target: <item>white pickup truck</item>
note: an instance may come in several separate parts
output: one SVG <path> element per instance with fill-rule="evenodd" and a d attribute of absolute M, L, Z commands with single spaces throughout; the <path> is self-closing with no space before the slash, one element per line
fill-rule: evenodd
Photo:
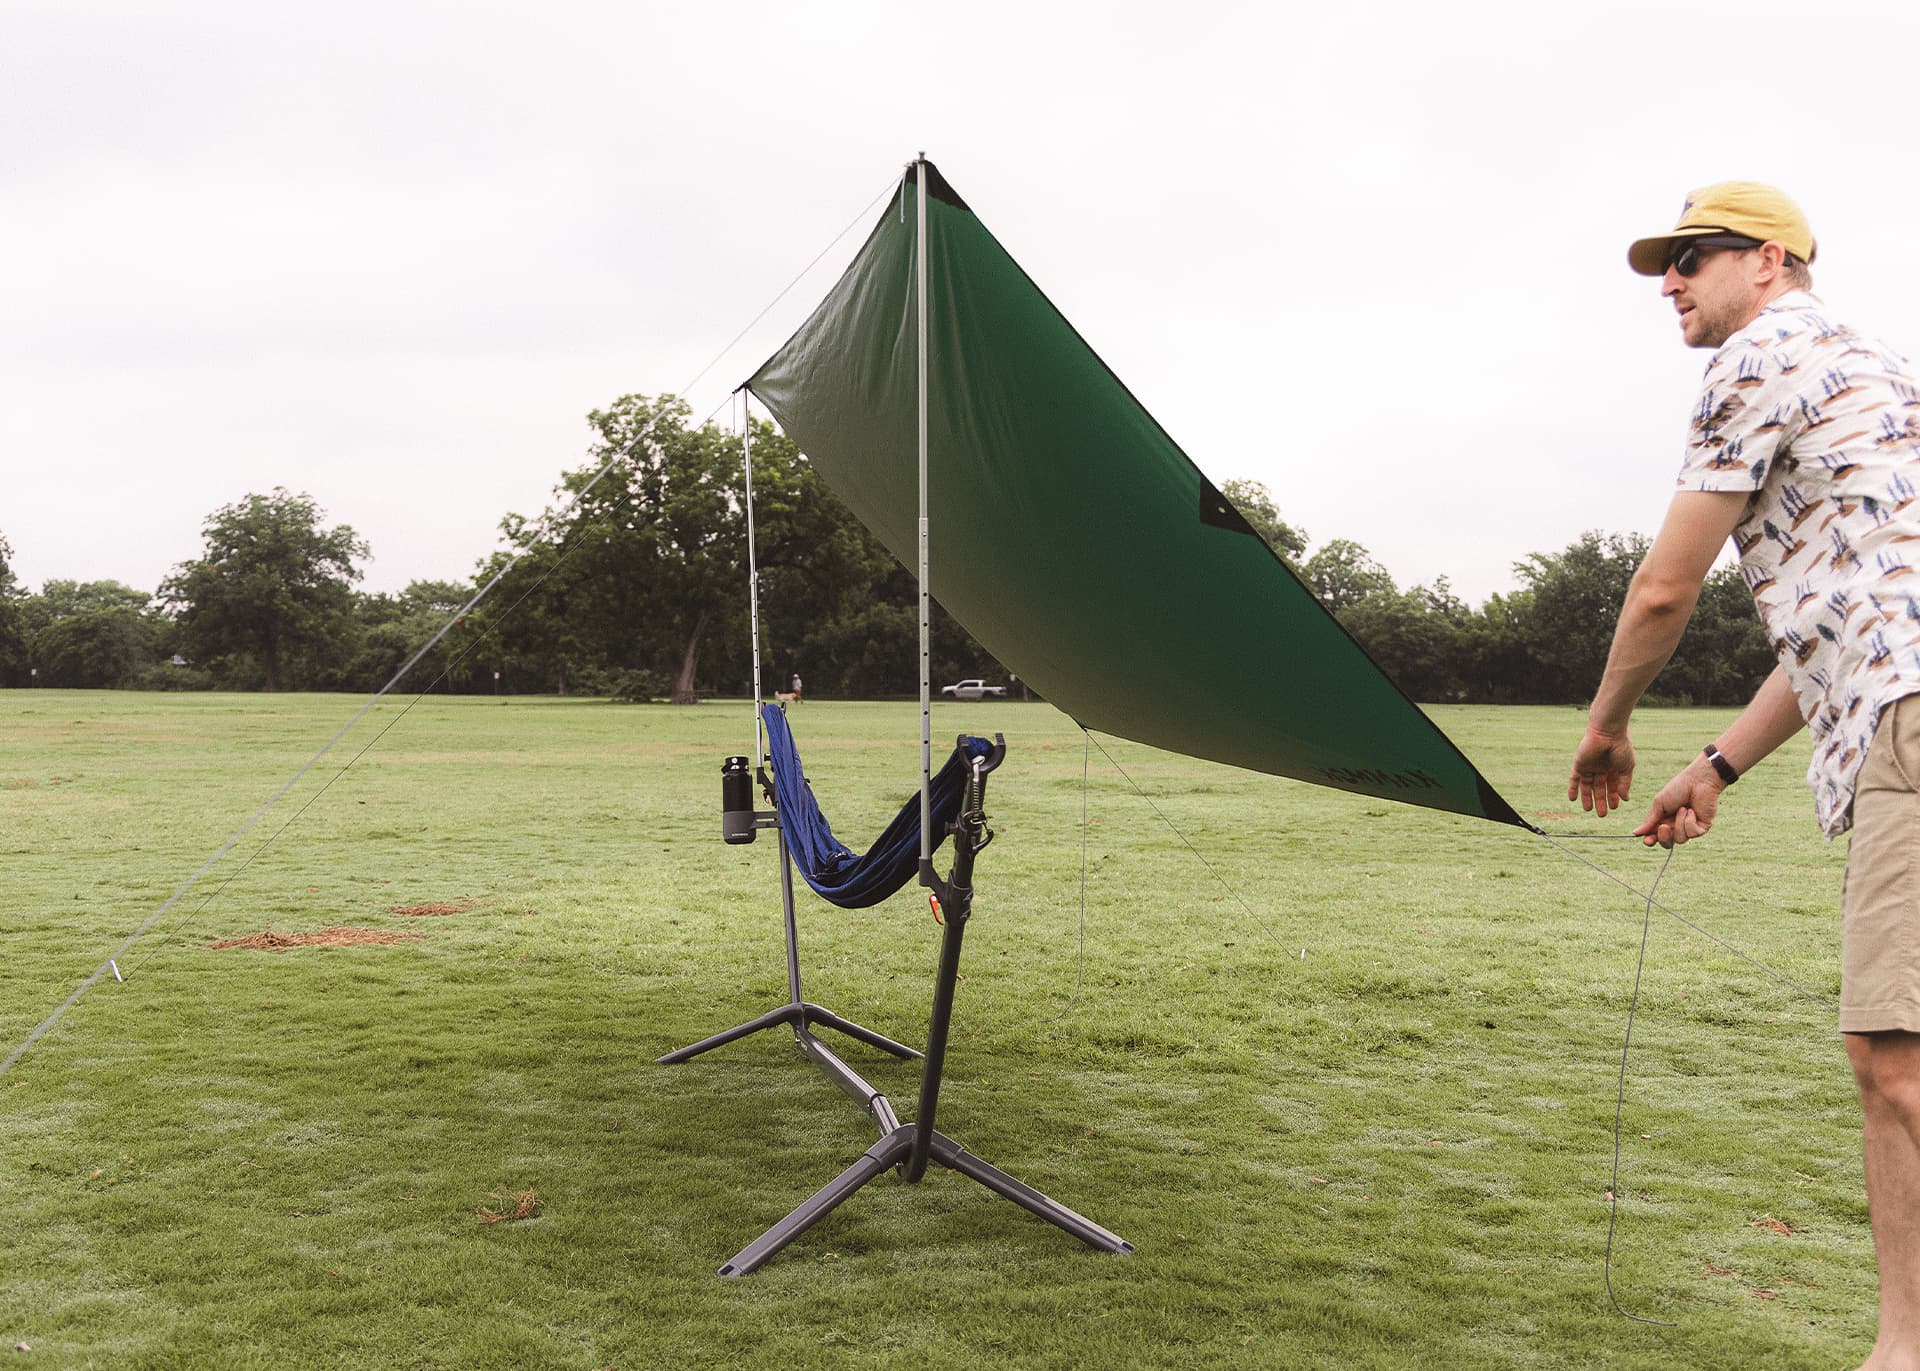
<path fill-rule="evenodd" d="M 982 679 L 969 679 L 941 687 L 941 694 L 951 696 L 957 700 L 978 700 L 988 698 L 1004 698 L 1007 694 L 1006 687 L 987 685 Z"/>

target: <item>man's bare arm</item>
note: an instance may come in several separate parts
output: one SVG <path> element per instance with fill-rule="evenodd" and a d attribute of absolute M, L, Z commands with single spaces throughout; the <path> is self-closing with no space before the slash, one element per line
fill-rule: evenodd
<path fill-rule="evenodd" d="M 1706 835 L 1716 817 L 1719 796 L 1728 786 L 1704 755 L 1698 755 L 1657 794 L 1646 818 L 1633 832 L 1648 844 L 1668 847 Z M 1715 742 L 1715 747 L 1739 775 L 1799 733 L 1805 725 L 1800 708 L 1784 669 L 1776 666 L 1744 711 Z"/>
<path fill-rule="evenodd" d="M 1666 665 L 1684 632 L 1708 572 L 1746 508 L 1748 493 L 1683 491 L 1675 494 L 1661 529 L 1630 586 L 1616 629 L 1608 661 L 1569 779 L 1568 798 L 1603 816 L 1628 798 L 1634 761 L 1627 723 L 1642 694 Z"/>

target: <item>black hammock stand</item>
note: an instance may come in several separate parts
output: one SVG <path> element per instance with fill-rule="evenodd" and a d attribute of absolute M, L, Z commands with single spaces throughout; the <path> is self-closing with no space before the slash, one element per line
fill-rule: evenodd
<path fill-rule="evenodd" d="M 908 1184 L 920 1182 L 930 1160 L 976 1181 L 1099 1250 L 1130 1253 L 1132 1244 L 971 1153 L 934 1127 L 965 928 L 971 914 L 974 859 L 993 840 L 983 808 L 986 778 L 1004 759 L 1005 741 L 962 736 L 929 790 L 935 835 L 955 839 L 951 875 L 941 879 L 931 861 L 918 858 L 920 799 L 916 793 L 866 854 L 857 857 L 834 838 L 810 791 L 782 709 L 767 705 L 762 710 L 773 777 L 759 771 L 760 786 L 774 809 L 754 811 L 743 757 L 728 759 L 723 835 L 731 843 L 752 842 L 758 829 L 772 828 L 778 833 L 789 1002 L 754 1019 L 659 1057 L 658 1063 L 675 1064 L 762 1030 L 788 1024 L 800 1052 L 864 1110 L 881 1135 L 864 1155 L 718 1269 L 723 1277 L 742 1277 L 757 1269 L 866 1184 L 893 1167 Z M 802 990 L 792 875 L 797 854 L 808 885 L 841 907 L 865 907 L 886 898 L 917 874 L 941 912 L 944 931 L 924 1054 L 805 1000 Z M 826 1027 L 903 1059 L 923 1058 L 919 1103 L 914 1120 L 902 1124 L 888 1098 L 815 1036 L 814 1027 Z"/>

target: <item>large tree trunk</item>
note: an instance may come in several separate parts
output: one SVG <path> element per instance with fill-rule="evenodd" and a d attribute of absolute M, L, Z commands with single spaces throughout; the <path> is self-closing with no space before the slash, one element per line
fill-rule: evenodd
<path fill-rule="evenodd" d="M 674 704 L 689 704 L 698 703 L 693 684 L 699 656 L 700 642 L 710 616 L 708 611 L 703 609 L 698 615 L 688 637 L 681 663 L 675 674 L 669 701 Z"/>

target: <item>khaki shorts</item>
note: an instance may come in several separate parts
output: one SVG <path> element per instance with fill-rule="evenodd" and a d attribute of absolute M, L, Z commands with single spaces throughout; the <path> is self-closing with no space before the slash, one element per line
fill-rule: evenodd
<path fill-rule="evenodd" d="M 1883 709 L 1856 785 L 1852 829 L 1843 896 L 1842 986 L 1839 1025 L 1841 1032 L 1920 1031 L 1920 696 L 1907 696 Z"/>

